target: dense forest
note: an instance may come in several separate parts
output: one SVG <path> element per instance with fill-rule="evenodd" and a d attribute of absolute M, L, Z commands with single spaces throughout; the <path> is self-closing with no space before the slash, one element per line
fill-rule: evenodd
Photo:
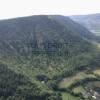
<path fill-rule="evenodd" d="M 67 100 L 65 95 L 69 95 L 69 99 L 68 100 L 75 100 L 75 99 L 71 99 L 73 96 L 77 100 L 92 100 L 91 96 L 90 94 L 87 98 L 81 92 L 79 93 L 75 93 L 73 92 L 73 88 L 74 88 L 81 85 L 82 83 L 82 87 L 88 87 L 86 83 L 98 81 L 99 83 L 100 78 L 98 77 L 100 76 L 95 73 L 96 69 L 99 69 L 100 63 L 100 51 L 98 45 L 99 44 L 95 44 L 91 41 L 93 41 L 97 42 L 95 36 L 85 28 L 82 26 L 73 21 L 69 18 L 64 16 L 56 15 L 42 15 L 38 16 L 35 16 L 25 17 L 0 21 L 0 100 Z M 83 77 L 74 82 L 74 81 L 67 87 L 64 85 L 63 85 L 66 79 L 67 78 L 75 76 L 76 78 L 78 73 L 79 73 L 79 78 L 80 74 L 84 74 L 84 79 Z M 83 92 L 87 94 L 87 91 Z"/>

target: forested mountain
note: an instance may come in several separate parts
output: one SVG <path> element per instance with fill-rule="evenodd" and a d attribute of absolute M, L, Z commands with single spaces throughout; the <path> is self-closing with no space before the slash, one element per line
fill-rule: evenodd
<path fill-rule="evenodd" d="M 70 44 L 66 46 L 69 46 L 70 48 L 68 52 L 75 52 L 80 51 L 80 49 L 84 51 L 84 48 L 87 49 L 91 49 L 90 47 L 88 48 L 85 47 L 86 45 L 91 46 L 92 45 L 83 39 L 84 38 L 93 38 L 93 36 L 89 31 L 84 28 L 80 26 L 80 28 L 75 26 L 79 25 L 77 24 L 76 24 L 68 18 L 64 19 L 66 18 L 62 16 L 59 16 L 55 18 L 55 16 L 31 16 L 33 17 L 15 19 L 3 21 L 0 22 L 0 39 L 1 43 L 0 46 L 3 48 L 0 48 L 1 54 L 2 55 L 3 53 L 3 57 L 6 53 L 6 55 L 11 54 L 11 57 L 14 53 L 17 57 L 17 55 L 21 56 L 25 55 L 29 56 L 29 53 L 31 56 L 31 52 L 37 49 L 41 51 L 42 50 L 47 52 L 51 50 L 48 49 L 57 49 L 56 47 L 54 48 L 48 48 L 48 44 L 53 45 L 54 43 L 59 44 Z M 77 50 L 78 51 L 73 51 L 75 50 L 70 47 L 74 45 L 76 49 L 77 48 Z M 62 21 L 61 18 L 65 20 L 66 21 Z M 77 53 L 71 53 L 71 55 L 75 54 Z M 60 50 L 60 51 L 64 53 L 64 51 Z M 38 48 L 34 47 L 37 45 Z M 81 45 L 83 44 L 87 44 L 85 45 Z M 77 46 L 78 46 L 79 46 L 78 49 Z M 60 19 L 57 18 L 59 17 Z M 65 45 L 64 47 L 66 48 Z M 61 49 L 63 48 L 58 48 Z M 5 48 L 5 52 L 4 50 Z M 66 23 L 63 23 L 64 22 Z"/>
<path fill-rule="evenodd" d="M 95 36 L 85 28 L 82 26 L 73 21 L 67 17 L 62 16 L 58 15 L 37 15 L 35 16 L 25 17 L 6 20 L 1 20 L 0 23 L 0 81 L 0 100 L 63 100 L 63 91 L 68 91 L 65 89 L 60 89 L 59 85 L 61 80 L 63 80 L 63 78 L 71 76 L 76 74 L 77 72 L 85 70 L 89 70 L 93 68 L 100 65 L 100 60 L 99 56 L 100 54 L 99 49 L 96 45 L 91 43 L 90 40 L 95 40 Z M 78 94 L 78 98 L 83 98 L 83 96 Z M 71 89 L 69 93 L 73 93 Z"/>
<path fill-rule="evenodd" d="M 55 15 L 56 16 L 50 16 L 52 17 L 61 24 L 65 26 L 66 28 L 70 30 L 74 33 L 76 33 L 81 36 L 87 39 L 94 40 L 95 38 L 94 34 L 93 34 L 86 28 L 84 26 L 77 23 L 73 21 L 68 17 L 64 16 L 60 16 L 59 14 L 59 16 Z"/>
<path fill-rule="evenodd" d="M 97 14 L 84 15 L 80 15 L 72 16 L 70 17 L 75 21 L 79 23 L 88 29 L 93 33 L 97 35 L 98 36 L 100 36 L 100 14 L 99 13 Z"/>

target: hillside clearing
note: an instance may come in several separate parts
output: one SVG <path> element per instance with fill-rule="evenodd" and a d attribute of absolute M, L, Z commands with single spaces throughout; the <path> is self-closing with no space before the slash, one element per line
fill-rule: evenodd
<path fill-rule="evenodd" d="M 82 80 L 86 78 L 95 78 L 95 76 L 91 74 L 87 74 L 84 72 L 79 72 L 79 73 L 74 76 L 73 76 L 66 78 L 65 78 L 60 82 L 59 87 L 62 88 L 67 88 L 71 86 L 71 85 L 79 80 Z"/>

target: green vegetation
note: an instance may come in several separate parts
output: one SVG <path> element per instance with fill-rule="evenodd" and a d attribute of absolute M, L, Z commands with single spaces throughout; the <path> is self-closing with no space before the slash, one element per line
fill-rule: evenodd
<path fill-rule="evenodd" d="M 62 93 L 62 96 L 63 100 L 80 100 L 80 98 L 70 95 L 72 94 L 66 93 Z"/>
<path fill-rule="evenodd" d="M 60 84 L 60 88 L 68 88 L 69 87 L 74 83 L 78 82 L 79 80 L 83 80 L 87 78 L 96 78 L 95 75 L 89 74 L 84 73 L 86 72 L 79 72 L 79 73 L 73 76 L 63 79 Z"/>
<path fill-rule="evenodd" d="M 58 16 L 60 17 L 59 22 L 57 16 L 48 16 L 42 15 L 40 16 L 34 16 L 22 18 L 8 20 L 0 21 L 0 99 L 3 100 L 68 100 L 77 100 L 84 97 L 83 96 L 80 92 L 85 90 L 82 88 L 83 84 L 87 83 L 91 81 L 99 81 L 99 77 L 94 74 L 88 73 L 85 73 L 89 71 L 95 66 L 100 66 L 100 51 L 98 47 L 94 44 L 90 42 L 89 37 L 83 36 L 83 32 L 89 36 L 93 39 L 93 35 L 84 28 L 83 27 L 78 25 L 72 21 L 68 18 L 62 16 Z M 62 18 L 67 19 L 64 21 L 60 19 Z M 87 34 L 91 34 L 91 36 L 89 35 Z M 62 23 L 65 22 L 66 20 L 66 23 Z M 76 25 L 77 27 L 74 26 Z M 76 90 L 78 89 L 79 91 Z"/>
<path fill-rule="evenodd" d="M 98 70 L 94 70 L 93 73 L 100 76 L 100 69 L 96 69 Z"/>
<path fill-rule="evenodd" d="M 81 86 L 77 86 L 79 87 L 75 87 L 73 90 L 73 91 L 75 94 L 84 93 L 85 91 L 85 89 Z"/>
<path fill-rule="evenodd" d="M 22 99 L 26 100 L 30 100 L 32 98 L 37 100 L 41 100 L 39 99 L 43 100 L 47 98 L 51 98 L 52 96 L 56 96 L 57 95 L 58 97 L 60 96 L 51 92 L 47 91 L 46 93 L 46 91 L 42 91 L 37 85 L 30 82 L 30 80 L 29 82 L 27 78 L 22 75 L 14 73 L 14 72 L 9 69 L 8 69 L 6 65 L 0 64 L 0 99 L 7 100 L 24 100 Z M 42 93 L 44 92 L 44 94 Z M 55 98 L 54 100 L 56 100 Z M 48 94 L 48 97 L 47 96 Z"/>

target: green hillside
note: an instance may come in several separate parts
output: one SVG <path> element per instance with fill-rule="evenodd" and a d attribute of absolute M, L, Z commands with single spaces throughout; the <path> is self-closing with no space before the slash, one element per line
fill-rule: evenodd
<path fill-rule="evenodd" d="M 77 95 L 73 93 L 74 83 L 76 87 L 77 82 L 72 81 L 74 82 L 68 87 L 60 87 L 60 85 L 63 81 L 63 79 L 70 77 L 81 71 L 87 71 L 91 72 L 91 71 L 95 66 L 98 67 L 100 66 L 100 53 L 99 49 L 96 45 L 91 43 L 90 40 L 95 38 L 93 34 L 91 33 L 86 29 L 78 24 L 74 22 L 70 19 L 63 16 L 39 15 L 41 16 L 35 16 L 25 17 L 0 21 L 0 76 L 0 99 L 3 100 L 65 100 L 66 97 L 65 94 L 72 97 L 78 98 L 82 98 L 85 96 L 81 95 Z M 94 77 L 89 77 L 81 78 L 78 80 L 78 84 L 81 85 L 81 81 L 85 83 L 86 81 L 86 83 L 92 80 L 99 80 L 98 76 Z M 87 79 L 90 78 L 90 80 Z M 8 81 L 6 80 L 9 79 Z M 70 87 L 70 92 L 69 90 Z"/>

